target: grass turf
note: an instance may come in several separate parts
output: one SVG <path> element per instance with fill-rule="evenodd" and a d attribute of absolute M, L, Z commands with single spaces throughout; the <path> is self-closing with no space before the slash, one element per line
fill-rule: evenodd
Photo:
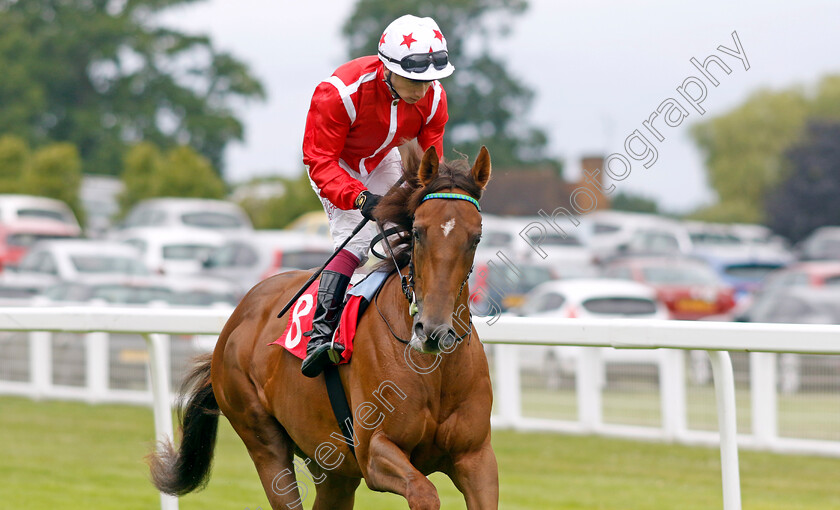
<path fill-rule="evenodd" d="M 25 399 L 0 397 L 0 507 L 6 509 L 94 509 L 145 510 L 159 507 L 159 497 L 148 481 L 148 470 L 142 459 L 152 445 L 153 421 L 150 408 L 58 402 L 33 402 Z M 543 509 L 574 510 L 706 510 L 722 508 L 719 454 L 718 450 L 599 438 L 495 431 L 494 444 L 500 466 L 501 508 L 506 510 Z M 840 508 L 840 459 L 776 455 L 741 451 L 743 510 L 823 510 Z M 226 421 L 222 418 L 212 478 L 206 490 L 183 497 L 179 506 L 184 510 L 216 508 L 243 510 L 269 507 L 247 452 Z M 357 493 L 357 509 L 373 510 L 408 508 L 402 497 L 371 492 L 362 484 Z M 430 477 L 439 489 L 443 509 L 465 509 L 463 501 L 447 477 L 437 474 Z M 309 485 L 304 508 L 310 508 L 314 497 L 314 486 Z"/>

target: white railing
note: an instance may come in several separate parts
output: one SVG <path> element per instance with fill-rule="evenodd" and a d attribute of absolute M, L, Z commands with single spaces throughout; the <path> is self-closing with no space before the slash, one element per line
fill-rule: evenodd
<path fill-rule="evenodd" d="M 775 450 L 840 455 L 840 442 L 778 438 L 775 392 L 775 361 L 773 353 L 840 354 L 840 326 L 718 323 L 708 322 L 504 318 L 491 325 L 478 321 L 475 325 L 483 341 L 495 345 L 495 395 L 498 412 L 493 425 L 528 430 L 551 430 L 668 440 L 689 443 L 720 443 L 724 510 L 741 510 L 737 445 Z M 7 308 L 0 310 L 0 331 L 30 332 L 30 380 L 26 382 L 0 381 L 0 393 L 28 395 L 34 398 L 69 398 L 91 401 L 152 402 L 158 441 L 173 438 L 169 373 L 169 334 L 218 334 L 231 310 L 141 309 L 71 307 L 67 308 Z M 579 414 L 578 422 L 564 422 L 523 417 L 517 345 L 565 345 L 640 349 L 669 348 L 661 370 L 662 428 L 647 428 L 605 424 L 602 419 L 601 390 L 598 350 L 584 349 L 576 379 Z M 712 364 L 718 412 L 719 434 L 687 430 L 683 350 L 707 350 Z M 143 335 L 148 344 L 151 393 L 108 389 L 108 337 L 102 333 L 134 333 Z M 51 332 L 85 333 L 86 385 L 83 389 L 62 387 L 52 383 Z M 748 351 L 755 366 L 751 372 L 753 435 L 737 437 L 734 377 L 728 351 Z M 177 499 L 161 495 L 161 507 L 168 510 L 177 509 Z M 757 388 L 765 388 L 759 399 Z"/>
<path fill-rule="evenodd" d="M 106 401 L 135 403 L 147 401 L 153 405 L 156 439 L 158 443 L 174 440 L 171 409 L 172 395 L 169 378 L 169 334 L 218 334 L 230 315 L 231 309 L 148 309 L 73 307 L 59 308 L 0 308 L 0 331 L 14 331 L 31 332 L 29 354 L 30 382 L 0 381 L 0 393 L 26 395 L 35 398 L 63 398 L 85 400 L 93 403 Z M 140 333 L 146 341 L 149 355 L 149 376 L 151 393 L 126 390 L 121 391 L 108 388 L 108 352 L 107 337 L 101 333 Z M 78 388 L 57 386 L 52 383 L 52 356 L 50 332 L 88 333 L 85 337 L 86 365 L 86 387 Z M 161 510 L 178 510 L 178 499 L 161 493 Z"/>

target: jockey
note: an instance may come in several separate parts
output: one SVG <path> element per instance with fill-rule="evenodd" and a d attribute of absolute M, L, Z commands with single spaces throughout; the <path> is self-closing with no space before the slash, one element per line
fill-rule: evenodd
<path fill-rule="evenodd" d="M 402 165 L 397 146 L 416 137 L 423 151 L 434 145 L 441 156 L 444 130 L 448 117 L 445 91 L 437 80 L 451 75 L 455 67 L 449 62 L 446 41 L 434 19 L 405 15 L 389 24 L 378 41 L 378 55 L 358 58 L 339 67 L 330 77 L 319 84 L 314 92 L 307 118 L 303 143 L 303 158 L 313 188 L 320 199 L 329 219 L 330 229 L 336 248 L 345 240 L 364 217 L 374 221 L 373 211 L 383 194 L 401 177 Z M 304 375 L 315 378 L 328 364 L 339 362 L 344 347 L 332 341 L 347 287 L 354 270 L 366 261 L 369 244 L 376 232 L 375 226 L 369 223 L 338 253 L 321 274 L 313 325 L 302 369 Z"/>

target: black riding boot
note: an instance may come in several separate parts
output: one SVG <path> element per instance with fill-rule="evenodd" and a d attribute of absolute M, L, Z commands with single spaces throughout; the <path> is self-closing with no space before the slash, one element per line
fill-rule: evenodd
<path fill-rule="evenodd" d="M 349 277 L 337 272 L 324 270 L 321 275 L 321 279 L 317 295 L 317 302 L 310 339 L 307 345 L 307 356 L 303 361 L 301 370 L 304 375 L 311 378 L 317 377 L 327 365 L 340 362 L 344 347 L 340 344 L 332 342 L 332 337 L 339 320 L 344 298 L 351 277 Z"/>

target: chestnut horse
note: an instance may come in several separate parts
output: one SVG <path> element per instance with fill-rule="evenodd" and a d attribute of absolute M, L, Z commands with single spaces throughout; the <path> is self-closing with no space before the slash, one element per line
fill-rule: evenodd
<path fill-rule="evenodd" d="M 370 489 L 402 495 L 412 510 L 439 510 L 439 495 L 426 475 L 439 471 L 447 474 L 464 497 L 469 510 L 498 509 L 498 469 L 490 438 L 491 387 L 487 360 L 481 343 L 468 318 L 458 320 L 458 310 L 469 316 L 467 280 L 481 233 L 481 216 L 477 202 L 490 176 L 490 156 L 483 146 L 472 169 L 465 160 L 439 162 L 434 147 L 422 154 L 415 147 L 405 160 L 404 185 L 392 188 L 375 211 L 383 222 L 394 223 L 411 233 L 394 242 L 396 261 L 402 268 L 401 275 L 414 274 L 408 294 L 415 297 L 416 311 L 413 317 L 396 270 L 388 279 L 358 324 L 352 361 L 337 368 L 353 415 L 352 441 L 342 435 L 329 402 L 323 377 L 311 379 L 300 374 L 301 361 L 272 342 L 284 332 L 291 312 L 279 320 L 276 314 L 312 273 L 301 271 L 279 274 L 256 285 L 239 304 L 224 327 L 213 354 L 201 360 L 187 381 L 193 388 L 181 419 L 182 439 L 178 452 L 169 443 L 151 457 L 152 480 L 160 491 L 180 496 L 204 485 L 209 477 L 219 411 L 224 414 L 245 444 L 257 470 L 272 509 L 301 508 L 300 484 L 295 477 L 295 453 L 304 459 L 317 489 L 314 510 L 341 510 L 354 508 L 354 495 L 362 477 Z M 411 337 L 410 346 L 399 339 Z"/>

